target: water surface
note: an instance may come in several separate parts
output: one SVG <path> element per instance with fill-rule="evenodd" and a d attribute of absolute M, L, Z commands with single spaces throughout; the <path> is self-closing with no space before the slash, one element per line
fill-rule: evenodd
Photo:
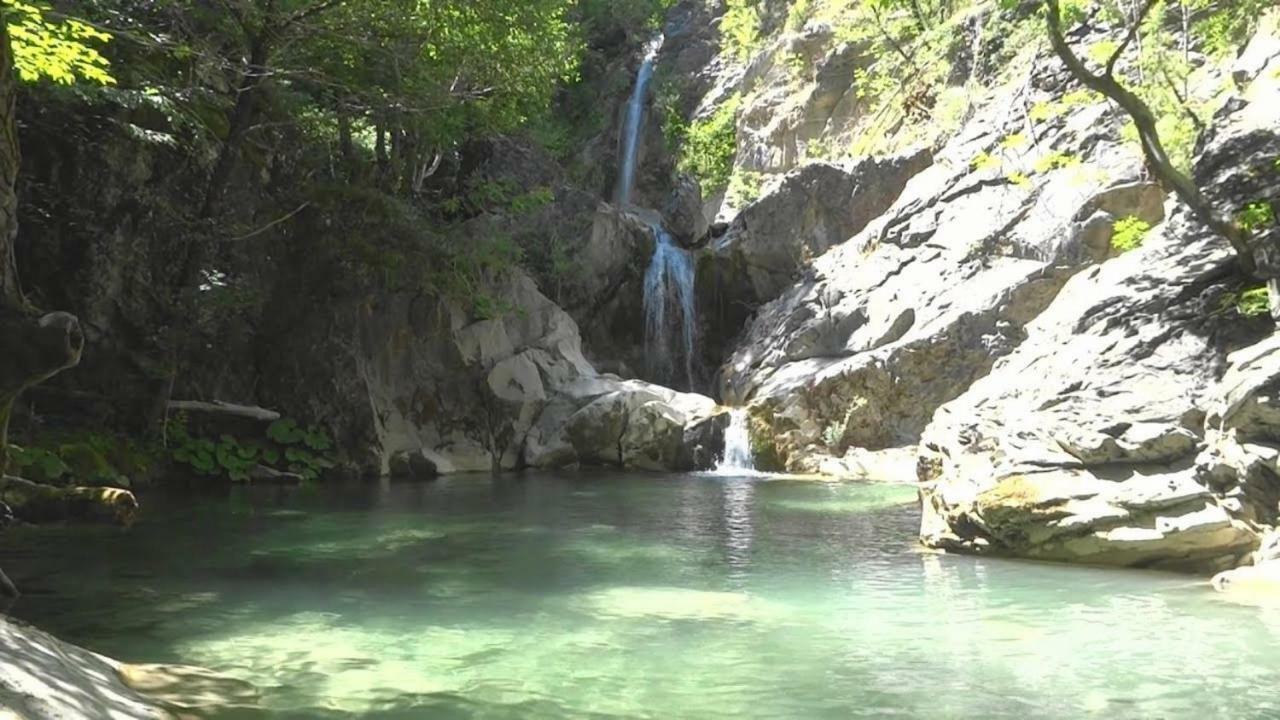
<path fill-rule="evenodd" d="M 25 528 L 0 534 L 3 566 L 27 593 L 12 612 L 80 645 L 132 662 L 194 662 L 251 680 L 263 688 L 273 717 L 468 718 L 1233 718 L 1280 718 L 1280 615 L 1226 603 L 1188 577 L 924 554 L 913 543 L 918 516 L 912 487 L 697 476 L 582 474 L 501 478 L 453 478 L 428 484 L 247 490 L 171 504 L 152 498 L 144 521 L 130 530 Z"/>

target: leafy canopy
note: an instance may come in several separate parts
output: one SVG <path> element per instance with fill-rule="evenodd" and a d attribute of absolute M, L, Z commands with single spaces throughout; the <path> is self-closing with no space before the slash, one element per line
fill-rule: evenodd
<path fill-rule="evenodd" d="M 46 79 L 55 83 L 68 85 L 81 80 L 108 86 L 115 83 L 108 61 L 95 46 L 96 42 L 106 44 L 112 36 L 78 20 L 70 18 L 58 20 L 49 6 L 20 0 L 0 0 L 0 10 L 8 27 L 15 69 L 21 79 L 27 82 L 35 82 Z"/>

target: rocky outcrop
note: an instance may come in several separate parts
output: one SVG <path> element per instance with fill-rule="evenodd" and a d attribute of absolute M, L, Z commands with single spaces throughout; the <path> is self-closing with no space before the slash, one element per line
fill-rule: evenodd
<path fill-rule="evenodd" d="M 1071 276 L 1111 255 L 1110 241 L 1116 218 L 1134 215 L 1154 224 L 1163 218 L 1162 193 L 1141 181 L 1141 162 L 1119 137 L 1119 123 L 1103 104 L 1077 106 L 1035 128 L 1038 142 L 1027 136 L 1022 103 L 1051 102 L 1068 91 L 1064 74 L 1044 66 L 1010 99 L 992 103 L 936 155 L 934 164 L 913 177 L 891 208 L 851 239 L 814 261 L 811 273 L 757 313 L 735 353 L 722 369 L 721 395 L 728 404 L 751 404 L 758 436 L 770 442 L 777 467 L 812 473 L 845 454 L 913 447 L 939 407 L 958 396 L 1024 340 L 1024 327 L 1044 310 Z M 854 465 L 878 464 L 865 456 Z"/>
<path fill-rule="evenodd" d="M 165 720 L 175 717 L 207 717 L 211 713 L 237 711 L 252 713 L 258 702 L 258 691 L 247 683 L 195 667 L 124 664 L 62 641 L 29 626 L 0 617 L 0 705 L 8 716 L 30 720 L 64 720 L 102 718 L 117 720 Z"/>
<path fill-rule="evenodd" d="M 461 303 L 400 295 L 367 309 L 362 327 L 360 369 L 376 419 L 381 469 L 423 475 L 591 464 L 658 470 L 676 468 L 685 428 L 715 413 L 716 404 L 710 399 L 598 373 L 583 355 L 577 326 L 567 313 L 543 296 L 527 276 L 513 272 L 486 287 L 502 309 L 496 317 L 478 318 Z"/>
<path fill-rule="evenodd" d="M 699 255 L 697 290 L 702 316 L 705 353 L 714 365 L 724 357 L 725 351 L 758 306 L 779 296 L 796 282 L 805 268 L 830 248 L 847 241 L 893 205 L 910 179 L 931 164 L 931 153 L 923 150 L 890 158 L 872 158 L 847 166 L 825 163 L 810 163 L 788 174 L 757 201 L 747 206 L 729 225 L 727 231 Z"/>
<path fill-rule="evenodd" d="M 1094 563 L 1199 570 L 1233 566 L 1248 559 L 1280 512 L 1280 449 L 1275 389 L 1280 386 L 1280 344 L 1265 321 L 1255 327 L 1236 319 L 1234 293 L 1243 283 L 1229 247 L 1179 207 L 1169 222 L 1152 232 L 1138 249 L 1073 278 L 1052 303 L 1025 328 L 1026 339 L 963 394 L 937 412 L 923 436 L 919 470 L 923 501 L 922 540 L 932 547 Z M 1233 216 L 1247 203 L 1280 199 L 1280 177 L 1263 169 L 1280 154 L 1280 105 L 1239 99 L 1226 105 L 1196 166 L 1196 179 Z M 1255 237 L 1261 256 L 1276 246 L 1274 228 Z"/>

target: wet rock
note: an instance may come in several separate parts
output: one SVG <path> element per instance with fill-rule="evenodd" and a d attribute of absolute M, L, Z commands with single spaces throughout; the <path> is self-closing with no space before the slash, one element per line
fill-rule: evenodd
<path fill-rule="evenodd" d="M 689 424 L 685 429 L 681 450 L 676 466 L 680 471 L 705 471 L 713 469 L 724 455 L 725 449 L 725 433 L 731 420 L 730 412 L 724 411 L 712 415 L 700 421 Z"/>

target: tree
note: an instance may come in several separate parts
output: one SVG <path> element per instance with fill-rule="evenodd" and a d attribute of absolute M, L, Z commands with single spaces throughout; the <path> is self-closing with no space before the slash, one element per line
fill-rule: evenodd
<path fill-rule="evenodd" d="M 1075 79 L 1118 105 L 1133 121 L 1145 159 L 1150 170 L 1166 188 L 1171 189 L 1207 227 L 1228 241 L 1235 252 L 1241 269 L 1250 276 L 1256 272 L 1256 262 L 1249 242 L 1251 233 L 1240 224 L 1222 214 L 1203 193 L 1190 176 L 1175 166 L 1166 148 L 1159 129 L 1157 117 L 1147 102 L 1117 76 L 1118 63 L 1139 38 L 1144 23 L 1155 9 L 1164 7 L 1163 0 L 1143 0 L 1128 22 L 1123 38 L 1105 58 L 1100 71 L 1091 70 L 1083 59 L 1072 49 L 1065 36 L 1063 11 L 1059 0 L 1044 0 L 1047 31 L 1053 49 Z"/>
<path fill-rule="evenodd" d="M 17 0 L 5 0 L 0 7 L 0 481 L 9 467 L 8 428 L 14 402 L 23 390 L 79 363 L 84 341 L 77 318 L 61 311 L 40 316 L 25 298 L 19 282 L 14 247 L 18 229 L 16 185 L 21 159 L 15 114 L 18 80 L 33 82 L 43 79 L 66 84 L 82 80 L 104 83 L 112 82 L 104 58 L 88 43 L 106 38 L 82 22 L 49 20 L 47 9 Z M 14 594 L 13 586 L 0 572 L 0 593 Z"/>

